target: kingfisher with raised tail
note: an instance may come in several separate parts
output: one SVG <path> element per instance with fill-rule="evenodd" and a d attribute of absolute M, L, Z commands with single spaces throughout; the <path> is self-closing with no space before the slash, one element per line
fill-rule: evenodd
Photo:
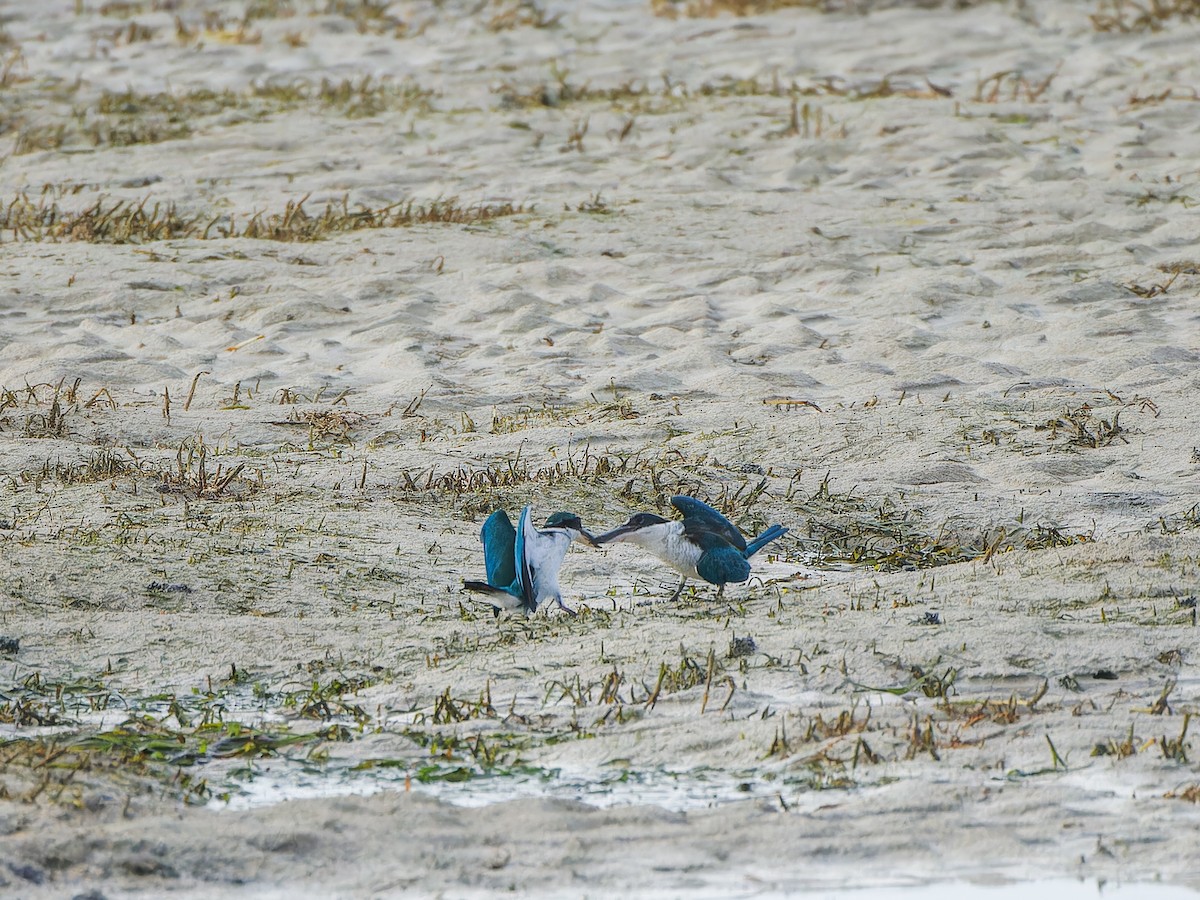
<path fill-rule="evenodd" d="M 739 529 L 719 512 L 704 502 L 689 496 L 675 495 L 669 502 L 683 515 L 682 519 L 668 520 L 652 513 L 636 513 L 623 525 L 593 539 L 597 545 L 615 542 L 629 542 L 640 546 L 682 574 L 683 578 L 671 599 L 677 599 L 689 578 L 699 579 L 719 587 L 718 597 L 722 596 L 725 584 L 747 582 L 751 571 L 750 558 L 769 543 L 785 535 L 790 530 L 776 523 L 748 542 Z"/>
<path fill-rule="evenodd" d="M 543 602 L 554 600 L 561 609 L 574 616 L 575 612 L 564 604 L 558 580 L 558 573 L 568 548 L 576 539 L 596 547 L 595 538 L 584 529 L 579 516 L 568 512 L 557 512 L 550 516 L 543 527 L 538 528 L 531 523 L 531 506 L 525 506 L 515 529 L 504 509 L 499 509 L 491 514 L 482 527 L 480 535 L 484 547 L 486 582 L 464 580 L 463 584 L 466 589 L 487 594 L 498 616 L 500 609 L 522 610 L 531 616 Z"/>

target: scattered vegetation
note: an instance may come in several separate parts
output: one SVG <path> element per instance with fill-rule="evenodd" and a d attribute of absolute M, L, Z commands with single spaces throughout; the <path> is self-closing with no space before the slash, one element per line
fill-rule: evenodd
<path fill-rule="evenodd" d="M 240 90 L 193 89 L 188 91 L 145 93 L 131 90 L 101 93 L 95 100 L 74 104 L 69 112 L 49 119 L 45 108 L 35 116 L 22 111 L 14 152 L 20 154 L 80 146 L 119 147 L 183 139 L 221 121 L 220 116 L 235 113 L 241 120 L 265 118 L 274 114 L 302 108 L 356 119 L 376 116 L 386 112 L 411 111 L 424 114 L 433 111 L 434 94 L 410 79 L 399 81 L 366 77 L 335 80 L 325 78 L 318 81 L 299 80 L 258 82 Z"/>
<path fill-rule="evenodd" d="M 456 723 L 482 718 L 495 718 L 497 713 L 492 703 L 490 681 L 475 700 L 453 698 L 449 685 L 437 698 L 431 712 L 418 712 L 412 721 L 418 725 L 429 723 L 436 725 Z"/>
<path fill-rule="evenodd" d="M 10 417 L 5 415 L 7 410 L 23 411 L 20 430 L 23 436 L 35 438 L 68 438 L 71 432 L 69 421 L 80 401 L 78 393 L 80 378 L 69 386 L 64 379 L 55 384 L 48 383 L 28 384 L 18 389 L 0 388 L 0 433 L 12 423 Z M 82 405 L 87 408 L 94 406 L 100 400 L 98 395 Z"/>
<path fill-rule="evenodd" d="M 327 15 L 337 15 L 352 21 L 359 33 L 391 35 L 395 37 L 405 37 L 408 33 L 408 26 L 404 21 L 390 12 L 392 5 L 388 0 L 326 0 L 323 12 Z"/>
<path fill-rule="evenodd" d="M 257 467 L 248 474 L 245 462 L 228 465 L 224 462 L 209 463 L 215 449 L 198 434 L 181 440 L 171 462 L 136 455 L 128 449 L 101 446 L 91 450 L 80 461 L 65 461 L 60 457 L 47 457 L 39 468 L 23 470 L 12 479 L 40 490 L 48 481 L 70 486 L 110 483 L 125 479 L 136 484 L 152 485 L 160 495 L 178 495 L 185 499 L 243 498 L 263 487 L 263 470 Z M 72 437 L 71 420 L 90 410 L 117 410 L 118 403 L 106 388 L 99 389 L 86 400 L 80 393 L 81 379 L 72 382 L 28 384 L 22 389 L 0 388 L 0 432 L 11 419 L 4 414 L 9 410 L 21 411 L 21 432 L 25 437 L 67 439 Z"/>
<path fill-rule="evenodd" d="M 304 718 L 327 722 L 331 720 L 352 720 L 360 730 L 372 722 L 372 716 L 365 711 L 362 706 L 347 699 L 347 694 L 355 695 L 374 684 L 371 679 L 360 677 L 334 677 L 324 684 L 317 680 L 298 688 L 288 687 L 279 692 L 281 707 L 285 712 Z"/>
<path fill-rule="evenodd" d="M 1164 29 L 1173 20 L 1200 17 L 1200 2 L 1196 0 L 1100 0 L 1097 10 L 1089 16 L 1094 28 L 1099 31 L 1131 32 Z M 782 9 L 803 8 L 826 12 L 857 10 L 856 4 L 834 0 L 651 0 L 651 7 L 655 15 L 667 18 L 713 18 L 721 15 L 744 16 L 768 14 Z"/>
<path fill-rule="evenodd" d="M 112 449 L 103 448 L 91 453 L 87 459 L 78 463 L 67 463 L 56 461 L 52 468 L 49 459 L 45 462 L 39 477 L 41 481 L 55 480 L 65 485 L 93 484 L 103 482 L 111 482 L 118 478 L 137 474 L 142 470 L 136 459 Z"/>
<path fill-rule="evenodd" d="M 247 464 L 241 463 L 227 467 L 222 463 L 217 463 L 214 471 L 208 467 L 209 446 L 202 438 L 190 439 L 182 441 L 176 453 L 175 466 L 165 468 L 159 473 L 160 483 L 158 489 L 162 494 L 175 494 L 190 499 L 216 499 L 227 493 L 238 496 L 256 491 L 261 485 L 261 474 L 258 482 L 240 477 Z"/>
<path fill-rule="evenodd" d="M 289 18 L 296 16 L 298 12 L 296 0 L 247 0 L 244 14 L 246 22 L 252 22 L 258 20 L 267 20 Z"/>
<path fill-rule="evenodd" d="M 1157 527 L 1165 534 L 1175 534 L 1200 527 L 1200 502 L 1179 513 L 1163 516 L 1158 519 Z M 1152 524 L 1146 528 L 1155 528 Z"/>
<path fill-rule="evenodd" d="M 975 102 L 986 103 L 995 103 L 1005 100 L 1012 102 L 1022 99 L 1029 103 L 1035 103 L 1042 99 L 1061 69 L 1061 62 L 1055 69 L 1039 81 L 1031 82 L 1019 71 L 1007 70 L 993 73 L 978 80 L 973 98 Z"/>
<path fill-rule="evenodd" d="M 0 723 L 22 726 L 46 726 L 73 722 L 75 717 L 85 713 L 105 710 L 116 699 L 113 692 L 101 680 L 86 678 L 69 681 L 48 681 L 35 672 L 9 688 L 0 692 Z"/>
<path fill-rule="evenodd" d="M 286 420 L 278 420 L 271 423 L 280 426 L 305 428 L 308 434 L 306 448 L 311 450 L 353 445 L 355 438 L 361 430 L 372 418 L 349 410 L 338 410 L 331 407 L 327 409 L 310 409 L 294 411 Z"/>
<path fill-rule="evenodd" d="M 487 11 L 490 16 L 487 22 L 487 29 L 494 32 L 510 30 L 522 27 L 531 27 L 541 29 L 557 27 L 563 13 L 548 14 L 535 0 L 491 0 Z"/>
<path fill-rule="evenodd" d="M 67 682 L 49 681 L 35 673 L 0 694 L 0 722 L 24 728 L 58 726 L 52 734 L 41 733 L 0 740 L 0 796 L 32 802 L 45 795 L 50 801 L 82 805 L 90 775 L 152 780 L 169 792 L 189 802 L 204 802 L 217 794 L 209 786 L 210 764 L 232 760 L 250 761 L 270 757 L 300 758 L 309 763 L 320 760 L 325 743 L 350 741 L 372 718 L 347 697 L 371 685 L 365 678 L 315 680 L 306 687 L 272 691 L 259 682 L 252 686 L 258 703 L 273 706 L 298 721 L 317 720 L 322 724 L 315 728 L 296 728 L 285 722 L 252 724 L 232 718 L 229 707 L 245 703 L 235 697 L 247 677 L 234 666 L 227 681 L 180 696 L 169 694 L 133 698 L 118 692 L 104 676 Z M 125 715 L 116 727 L 85 726 L 83 717 L 105 712 Z M 218 779 L 224 781 L 228 770 L 220 769 Z M 194 775 L 180 769 L 198 769 Z"/>
<path fill-rule="evenodd" d="M 160 202 L 99 199 L 79 212 L 64 209 L 44 191 L 36 202 L 23 193 L 9 202 L 0 215 L 0 235 L 11 233 L 11 241 L 82 241 L 92 243 L 141 243 L 182 238 L 205 239 L 242 238 L 295 242 L 317 241 L 335 234 L 365 229 L 409 227 L 422 224 L 482 224 L 498 218 L 526 213 L 530 209 L 514 203 L 463 205 L 455 198 L 421 204 L 411 200 L 376 208 L 361 205 L 351 208 L 348 197 L 327 202 L 321 214 L 311 214 L 304 208 L 309 196 L 288 202 L 281 213 L 186 214 L 179 211 L 174 202 Z"/>
<path fill-rule="evenodd" d="M 970 445 L 1004 447 L 1027 455 L 1047 451 L 1099 450 L 1117 442 L 1128 443 L 1128 436 L 1141 433 L 1122 422 L 1122 416 L 1133 413 L 1154 418 L 1159 415 L 1158 405 L 1149 398 L 1136 395 L 1128 399 L 1109 393 L 1086 401 L 1067 404 L 1048 414 L 1038 412 L 1052 408 L 1041 402 L 999 411 L 996 423 L 986 427 L 970 426 L 962 432 Z"/>
<path fill-rule="evenodd" d="M 845 128 L 815 103 L 799 103 L 804 98 L 828 96 L 858 101 L 892 97 L 927 99 L 952 96 L 950 91 L 926 81 L 912 83 L 888 78 L 871 83 L 849 82 L 833 77 L 812 81 L 781 80 L 777 72 L 769 78 L 743 78 L 718 75 L 693 86 L 666 76 L 656 80 L 634 79 L 614 85 L 600 86 L 572 81 L 569 70 L 553 64 L 549 80 L 526 88 L 503 82 L 494 88 L 504 108 L 562 107 L 577 104 L 608 104 L 631 115 L 616 136 L 620 141 L 629 135 L 638 114 L 661 114 L 684 109 L 692 99 L 759 97 L 791 100 L 789 124 L 781 136 L 830 137 L 845 136 Z M 570 149 L 578 149 L 586 119 L 581 118 L 574 124 L 579 139 L 568 143 Z"/>
<path fill-rule="evenodd" d="M 821 9 L 829 5 L 828 0 L 650 0 L 654 15 L 667 18 L 710 18 L 725 14 L 740 16 L 758 15 L 788 8 L 798 8 Z"/>
<path fill-rule="evenodd" d="M 1162 30 L 1178 19 L 1188 20 L 1200 17 L 1200 0 L 1101 0 L 1097 10 L 1089 16 L 1096 31 L 1125 33 Z"/>
<path fill-rule="evenodd" d="M 557 406 L 544 402 L 539 406 L 521 405 L 514 412 L 502 414 L 494 409 L 490 426 L 490 434 L 508 434 L 548 424 L 565 424 L 580 426 L 598 422 L 628 420 L 637 418 L 639 414 L 628 399 L 617 399 L 610 403 L 593 402 L 576 406 Z M 597 194 L 595 202 L 600 202 Z"/>
<path fill-rule="evenodd" d="M 1200 782 L 1193 782 L 1181 788 L 1168 791 L 1162 796 L 1167 799 L 1180 799 L 1192 803 L 1200 803 Z"/>
<path fill-rule="evenodd" d="M 498 497 L 520 488 L 536 485 L 542 491 L 569 492 L 577 511 L 584 515 L 603 506 L 605 498 L 593 489 L 585 492 L 579 488 L 607 485 L 627 500 L 638 502 L 644 497 L 653 496 L 663 501 L 672 494 L 694 489 L 696 480 L 660 456 L 641 452 L 619 453 L 594 453 L 589 445 L 566 447 L 566 452 L 551 461 L 537 463 L 524 458 L 520 451 L 510 458 L 480 466 L 462 465 L 446 472 L 433 468 L 420 471 L 402 470 L 397 473 L 397 485 L 403 499 L 416 499 L 434 494 L 457 504 L 460 515 L 473 516 L 490 512 Z"/>
<path fill-rule="evenodd" d="M 1180 275 L 1185 274 L 1185 266 L 1174 265 L 1160 267 L 1160 271 L 1164 272 L 1169 276 L 1164 280 L 1145 285 L 1134 282 L 1126 283 L 1125 287 L 1140 298 L 1151 299 L 1168 293 Z M 1194 274 L 1194 272 L 1186 272 L 1186 274 Z"/>
<path fill-rule="evenodd" d="M 817 565 L 849 564 L 870 566 L 884 570 L 928 568 L 978 559 L 989 560 L 994 554 L 1019 549 L 1039 550 L 1091 541 L 1091 533 L 1068 532 L 1054 526 L 1013 524 L 969 535 L 953 532 L 944 525 L 932 533 L 919 512 L 901 507 L 894 499 L 871 500 L 848 493 L 833 492 L 828 474 L 818 486 L 817 492 L 806 500 L 801 499 L 797 482 L 788 488 L 787 498 L 807 517 L 807 540 L 805 546 Z"/>
<path fill-rule="evenodd" d="M 1109 445 L 1118 438 L 1127 443 L 1123 435 L 1124 430 L 1119 422 L 1120 410 L 1116 411 L 1109 420 L 1097 415 L 1089 405 L 1085 404 L 1076 408 L 1068 408 L 1059 416 L 1049 419 L 1041 426 L 1035 426 L 1035 430 L 1046 430 L 1050 433 L 1048 439 L 1053 442 L 1064 436 L 1066 446 L 1096 449 Z"/>
<path fill-rule="evenodd" d="M 203 724 L 191 729 L 169 728 L 150 716 L 132 717 L 117 727 L 80 736 L 21 737 L 0 742 L 0 767 L 7 775 L 0 783 L 0 795 L 30 803 L 45 795 L 51 802 L 82 806 L 85 798 L 85 782 L 89 774 L 108 774 L 121 780 L 150 779 L 187 802 L 207 802 L 213 795 L 206 778 L 179 772 L 178 767 L 199 767 L 214 761 L 286 756 L 301 750 L 310 755 L 328 741 L 349 740 L 349 732 L 342 726 L 335 725 L 313 732 L 296 732 L 286 727 L 258 728 L 235 722 Z"/>

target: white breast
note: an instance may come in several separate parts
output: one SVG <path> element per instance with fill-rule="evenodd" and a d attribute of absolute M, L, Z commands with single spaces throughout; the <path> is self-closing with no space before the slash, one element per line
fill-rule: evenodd
<path fill-rule="evenodd" d="M 703 552 L 683 536 L 683 523 L 679 521 L 672 521 L 642 529 L 629 535 L 624 540 L 636 544 L 651 553 L 683 575 L 692 578 L 700 578 L 695 568 Z"/>
<path fill-rule="evenodd" d="M 567 533 L 558 530 L 540 531 L 530 526 L 526 534 L 526 554 L 534 571 L 534 590 L 536 601 L 539 605 L 548 600 L 557 599 L 560 595 L 558 574 L 572 539 Z"/>

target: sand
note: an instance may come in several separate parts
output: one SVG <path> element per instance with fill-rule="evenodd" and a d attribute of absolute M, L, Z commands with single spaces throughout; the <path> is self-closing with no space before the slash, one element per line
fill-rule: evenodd
<path fill-rule="evenodd" d="M 189 3 L 177 9 L 82 0 L 4 9 L 0 341 L 0 637 L 10 638 L 0 698 L 0 888 L 14 896 L 612 896 L 744 896 L 871 888 L 911 897 L 941 882 L 1029 894 L 1036 884 L 1200 888 L 1194 852 L 1200 782 L 1189 715 L 1197 710 L 1196 601 L 1200 562 L 1196 166 L 1199 25 L 1180 15 L 1144 22 L 1133 7 L 1074 3 L 862 3 L 691 16 L 701 4 Z M 573 509 L 597 532 L 682 491 L 722 506 L 747 533 L 781 521 L 792 533 L 757 557 L 749 584 L 670 597 L 676 576 L 631 547 L 570 551 L 562 572 L 566 601 L 581 614 L 497 618 L 459 586 L 484 574 L 477 527 L 493 508 Z M 360 227 L 411 202 L 419 222 Z"/>

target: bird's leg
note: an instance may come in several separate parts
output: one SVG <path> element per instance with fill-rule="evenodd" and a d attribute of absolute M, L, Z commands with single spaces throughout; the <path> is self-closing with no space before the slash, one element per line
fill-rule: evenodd
<path fill-rule="evenodd" d="M 561 596 L 557 596 L 556 600 L 558 607 L 567 613 L 572 616 L 576 616 L 577 612 L 565 605 L 563 601 Z"/>
<path fill-rule="evenodd" d="M 674 602 L 679 598 L 687 580 L 685 575 L 681 580 L 676 590 L 668 602 Z"/>
<path fill-rule="evenodd" d="M 716 597 L 717 600 L 721 600 L 723 598 L 723 594 L 725 589 L 725 584 L 720 584 Z"/>

